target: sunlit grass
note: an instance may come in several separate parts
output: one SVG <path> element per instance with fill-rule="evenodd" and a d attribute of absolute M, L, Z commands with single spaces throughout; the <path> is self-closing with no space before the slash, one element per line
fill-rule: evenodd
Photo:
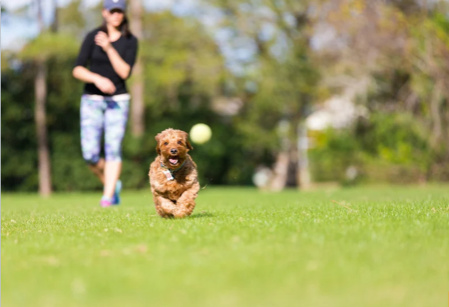
<path fill-rule="evenodd" d="M 193 217 L 182 220 L 164 220 L 156 215 L 149 191 L 123 193 L 123 206 L 107 209 L 98 207 L 98 194 L 59 194 L 45 200 L 33 195 L 2 195 L 2 306 L 193 306 L 198 307 L 219 306 L 270 306 L 393 306 L 446 306 L 449 286 L 449 186 L 424 187 L 379 187 L 303 192 L 262 193 L 252 189 L 224 188 L 208 188 L 201 191 Z"/>

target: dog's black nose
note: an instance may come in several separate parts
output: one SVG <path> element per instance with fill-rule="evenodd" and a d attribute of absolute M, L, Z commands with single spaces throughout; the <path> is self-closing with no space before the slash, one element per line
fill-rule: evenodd
<path fill-rule="evenodd" d="M 173 149 L 170 150 L 170 153 L 173 154 L 177 154 L 178 152 L 178 150 L 173 148 Z"/>

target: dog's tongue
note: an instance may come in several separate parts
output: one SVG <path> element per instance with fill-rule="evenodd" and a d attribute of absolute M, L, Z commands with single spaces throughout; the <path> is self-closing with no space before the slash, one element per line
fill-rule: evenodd
<path fill-rule="evenodd" d="M 170 158 L 169 161 L 170 163 L 174 165 L 178 163 L 178 159 L 174 158 Z"/>

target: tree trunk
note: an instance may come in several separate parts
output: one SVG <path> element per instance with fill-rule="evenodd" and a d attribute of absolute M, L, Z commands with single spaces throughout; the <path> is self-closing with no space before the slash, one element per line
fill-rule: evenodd
<path fill-rule="evenodd" d="M 53 0 L 52 2 L 53 6 L 53 20 L 51 26 L 51 31 L 55 33 L 59 32 L 58 31 L 59 25 L 58 15 L 58 11 L 57 0 Z"/>
<path fill-rule="evenodd" d="M 51 176 L 51 169 L 46 122 L 46 106 L 47 95 L 46 72 L 46 65 L 44 59 L 37 59 L 36 62 L 35 91 L 35 114 L 36 132 L 38 147 L 38 165 L 39 187 L 39 191 L 40 195 L 46 197 L 50 195 L 52 191 Z M 45 29 L 42 13 L 42 5 L 41 0 L 37 0 L 37 16 L 39 28 L 41 34 Z"/>
<path fill-rule="evenodd" d="M 131 131 L 133 136 L 138 137 L 143 135 L 145 128 L 145 124 L 144 120 L 145 114 L 144 96 L 143 73 L 142 61 L 138 58 L 133 70 L 134 82 L 131 89 L 132 100 L 131 109 Z M 141 0 L 131 0 L 130 4 L 131 14 L 131 29 L 133 33 L 138 39 L 142 39 L 143 35 L 142 18 L 143 9 L 142 7 Z"/>
<path fill-rule="evenodd" d="M 273 168 L 273 175 L 270 181 L 269 186 L 269 190 L 274 191 L 280 191 L 284 189 L 286 185 L 287 179 L 288 170 L 289 162 L 289 153 L 286 151 L 282 151 L 277 154 L 276 162 Z"/>
<path fill-rule="evenodd" d="M 45 109 L 47 93 L 46 78 L 46 71 L 45 62 L 42 60 L 37 60 L 37 72 L 35 78 L 35 118 L 38 149 L 38 162 L 39 184 L 39 193 L 43 196 L 48 196 L 52 193 L 51 177 L 50 154 L 49 154 L 47 130 L 46 125 L 46 113 Z"/>
<path fill-rule="evenodd" d="M 280 152 L 278 152 L 275 163 L 272 170 L 273 175 L 268 184 L 268 189 L 272 191 L 280 191 L 284 189 L 287 183 L 289 166 L 290 158 L 290 154 L 289 150 L 291 146 L 288 137 L 288 132 L 291 126 L 291 125 L 285 118 L 279 122 L 279 128 L 278 126 L 280 140 L 281 140 L 280 148 Z"/>
<path fill-rule="evenodd" d="M 298 187 L 302 189 L 308 189 L 311 184 L 311 180 L 309 168 L 308 153 L 309 144 L 308 146 L 307 128 L 304 121 L 303 121 L 298 124 L 297 129 L 297 153 L 298 155 L 297 160 L 298 164 L 297 169 L 297 179 Z"/>
<path fill-rule="evenodd" d="M 433 125 L 432 141 L 432 145 L 435 147 L 439 146 L 441 144 L 442 130 L 442 122 L 440 106 L 441 99 L 440 82 L 439 82 L 434 86 L 433 90 L 432 95 L 430 102 L 430 108 Z"/>

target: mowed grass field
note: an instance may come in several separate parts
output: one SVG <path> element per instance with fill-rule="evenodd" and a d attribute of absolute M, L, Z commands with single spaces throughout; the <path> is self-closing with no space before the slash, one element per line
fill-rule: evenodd
<path fill-rule="evenodd" d="M 57 194 L 46 200 L 34 195 L 2 194 L 1 227 L 1 302 L 4 307 L 63 306 L 164 306 L 227 307 L 320 306 L 407 307 L 448 306 L 449 276 L 449 185 L 421 187 L 370 187 L 299 192 L 293 190 L 280 193 L 266 193 L 244 188 L 208 188 L 201 190 L 193 216 L 183 220 L 164 220 L 156 216 L 150 191 L 124 192 L 122 206 L 104 209 L 97 206 L 99 194 Z"/>

